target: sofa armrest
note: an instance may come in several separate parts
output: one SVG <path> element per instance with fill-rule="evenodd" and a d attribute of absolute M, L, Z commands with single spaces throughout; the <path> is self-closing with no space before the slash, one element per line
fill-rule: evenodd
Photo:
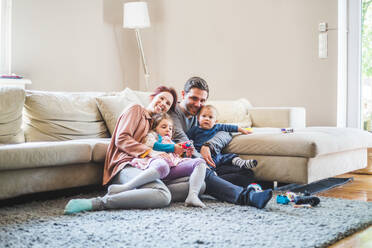
<path fill-rule="evenodd" d="M 286 128 L 304 128 L 306 125 L 306 112 L 304 108 L 300 107 L 254 107 L 247 109 L 251 117 L 252 123 L 252 127 L 265 127 Z"/>

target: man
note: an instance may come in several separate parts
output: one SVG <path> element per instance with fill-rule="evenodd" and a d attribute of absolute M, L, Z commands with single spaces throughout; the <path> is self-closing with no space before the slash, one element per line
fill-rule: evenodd
<path fill-rule="evenodd" d="M 194 77 L 188 80 L 185 84 L 184 89 L 182 92 L 182 101 L 177 106 L 174 112 L 170 113 L 174 122 L 175 128 L 175 132 L 173 139 L 177 142 L 183 142 L 189 140 L 186 133 L 191 127 L 197 126 L 197 114 L 206 101 L 209 95 L 209 89 L 207 83 L 202 78 Z M 254 182 L 254 175 L 252 170 L 248 170 L 229 165 L 221 165 L 216 170 L 217 174 L 222 178 L 230 182 L 239 186 L 245 187 Z M 196 151 L 193 153 L 197 157 L 203 157 L 206 162 L 212 167 L 216 167 L 211 155 L 212 150 L 215 154 L 221 153 L 222 148 L 226 146 L 232 139 L 230 134 L 226 132 L 218 132 L 215 137 L 205 143 L 201 148 L 200 153 Z"/>
<path fill-rule="evenodd" d="M 227 168 L 221 177 L 217 176 L 211 169 L 207 169 L 205 181 L 206 185 L 206 189 L 205 193 L 211 195 L 220 200 L 241 205 L 251 205 L 262 209 L 272 197 L 272 190 L 266 190 L 262 192 L 255 192 L 250 188 L 245 188 L 248 184 L 252 183 L 254 179 L 253 172 L 249 170 L 241 171 L 230 171 Z M 209 89 L 207 83 L 202 78 L 196 77 L 191 77 L 185 84 L 182 94 L 182 100 L 170 114 L 174 122 L 174 126 L 175 132 L 173 137 L 175 142 L 183 142 L 188 140 L 186 133 L 190 128 L 197 125 L 197 113 L 206 101 L 209 95 Z M 211 156 L 211 148 L 216 152 L 221 152 L 222 148 L 231 141 L 231 136 L 225 132 L 219 132 L 200 149 L 200 154 L 194 150 L 194 155 L 198 157 L 203 157 L 207 163 L 213 167 L 216 167 Z M 245 187 L 235 185 L 228 181 L 237 182 Z M 171 185 L 169 190 L 173 191 Z M 230 165 L 226 165 L 222 168 L 225 168 Z M 224 176 L 226 177 L 224 181 Z"/>

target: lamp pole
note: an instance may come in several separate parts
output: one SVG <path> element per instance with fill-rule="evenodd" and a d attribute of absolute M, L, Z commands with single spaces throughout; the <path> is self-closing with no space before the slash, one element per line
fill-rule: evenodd
<path fill-rule="evenodd" d="M 137 42 L 141 57 L 142 65 L 144 72 L 145 81 L 146 85 L 146 89 L 148 92 L 149 88 L 149 79 L 150 75 L 148 69 L 146 61 L 144 54 L 144 53 L 141 36 L 140 31 L 137 27 L 135 30 Z"/>

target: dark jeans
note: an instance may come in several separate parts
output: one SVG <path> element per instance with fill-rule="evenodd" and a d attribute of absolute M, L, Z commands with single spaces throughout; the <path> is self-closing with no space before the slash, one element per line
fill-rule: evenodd
<path fill-rule="evenodd" d="M 208 194 L 212 196 L 221 201 L 225 201 L 230 203 L 239 204 L 238 202 L 240 194 L 244 191 L 244 188 L 233 184 L 223 179 L 216 175 L 214 171 L 210 169 L 207 169 L 206 172 L 205 182 L 206 184 L 206 189 L 205 194 Z"/>
<path fill-rule="evenodd" d="M 222 153 L 216 154 L 212 153 L 212 158 L 215 164 L 216 164 L 216 168 L 224 164 L 232 164 L 233 157 L 234 158 L 238 156 L 238 155 L 233 153 L 229 153 L 221 154 Z"/>
<path fill-rule="evenodd" d="M 239 155 L 232 153 L 227 153 L 225 154 L 212 154 L 212 158 L 216 165 L 216 169 L 210 166 L 209 167 L 213 170 L 222 178 L 231 183 L 245 188 L 250 184 L 255 182 L 254 174 L 252 170 L 238 167 L 238 166 L 232 165 L 232 159 Z"/>
<path fill-rule="evenodd" d="M 209 194 L 219 200 L 239 205 L 249 205 L 249 191 L 247 188 L 235 185 L 231 183 L 216 175 L 214 171 L 210 169 L 207 169 L 205 178 L 206 188 L 205 194 Z"/>

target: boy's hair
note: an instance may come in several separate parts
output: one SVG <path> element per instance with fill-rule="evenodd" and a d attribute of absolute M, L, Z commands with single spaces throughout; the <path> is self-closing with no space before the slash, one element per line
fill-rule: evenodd
<path fill-rule="evenodd" d="M 199 116 L 200 114 L 203 110 L 204 109 L 208 109 L 206 108 L 213 109 L 215 111 L 216 115 L 216 120 L 217 118 L 219 113 L 218 112 L 217 108 L 215 106 L 208 104 L 210 105 L 204 105 L 200 110 L 198 113 Z"/>
<path fill-rule="evenodd" d="M 171 121 L 173 125 L 173 121 L 170 115 L 166 113 L 159 113 L 157 114 L 152 115 L 152 124 L 151 129 L 155 131 L 156 128 L 162 120 L 166 119 Z M 172 135 L 174 131 L 174 127 L 172 130 Z"/>
<path fill-rule="evenodd" d="M 187 94 L 192 88 L 198 88 L 198 89 L 207 91 L 209 97 L 209 88 L 207 82 L 203 79 L 199 77 L 190 77 L 192 78 L 188 79 L 184 86 L 184 90 Z"/>

